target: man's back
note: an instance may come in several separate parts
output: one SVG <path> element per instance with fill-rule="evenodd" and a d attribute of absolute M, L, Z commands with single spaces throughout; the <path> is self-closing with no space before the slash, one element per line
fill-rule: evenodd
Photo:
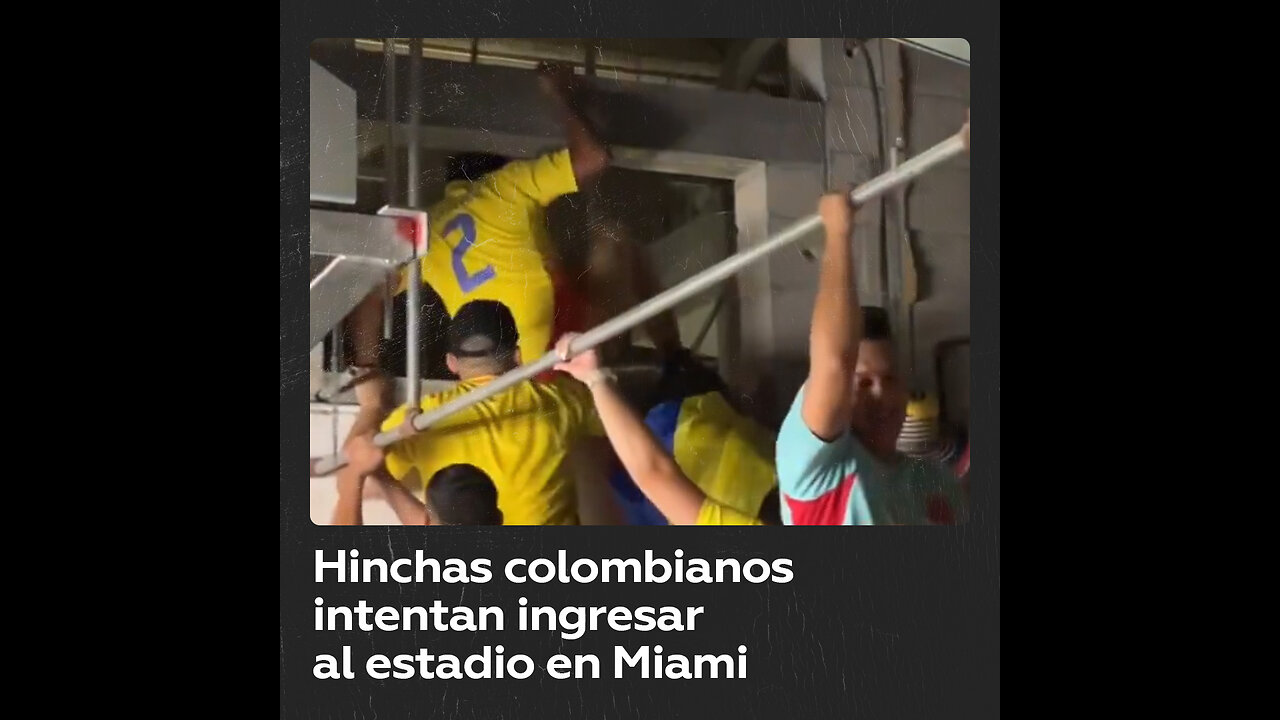
<path fill-rule="evenodd" d="M 560 196 L 578 191 L 567 149 L 528 160 L 516 160 L 472 182 L 456 181 L 447 185 L 444 198 L 429 209 L 430 236 L 427 252 L 422 261 L 423 280 L 439 294 L 450 315 L 469 300 L 496 300 L 508 306 L 515 316 L 521 337 L 520 349 L 525 359 L 531 362 L 549 349 L 555 302 L 551 279 L 546 266 L 554 251 L 545 220 L 546 207 Z"/>
<path fill-rule="evenodd" d="M 732 408 L 719 391 L 712 391 L 661 402 L 650 410 L 645 419 L 646 424 L 666 451 L 670 453 L 685 476 L 714 502 L 747 517 L 755 518 L 766 495 L 776 486 L 772 434 Z M 614 482 L 634 524 L 664 524 L 665 520 L 622 470 L 614 476 Z"/>
<path fill-rule="evenodd" d="M 774 468 L 774 439 L 769 432 L 733 409 L 719 392 L 712 392 L 685 399 L 681 404 L 680 415 L 673 437 L 674 456 L 682 470 L 712 499 L 739 512 L 754 517 L 767 494 L 776 486 Z"/>
<path fill-rule="evenodd" d="M 498 503 L 508 525 L 577 524 L 578 518 L 574 483 L 564 460 L 575 443 L 585 435 L 598 436 L 604 435 L 587 392 L 581 385 L 566 377 L 549 382 L 524 382 L 453 415 L 413 437 L 390 447 L 386 457 L 387 470 L 399 481 L 415 469 L 420 478 L 431 477 L 436 471 L 453 464 L 467 462 L 491 476 L 498 490 Z M 493 376 L 466 380 L 449 391 L 424 397 L 420 405 L 427 412 L 493 380 Z M 403 423 L 406 408 L 400 407 L 382 423 L 384 432 Z"/>

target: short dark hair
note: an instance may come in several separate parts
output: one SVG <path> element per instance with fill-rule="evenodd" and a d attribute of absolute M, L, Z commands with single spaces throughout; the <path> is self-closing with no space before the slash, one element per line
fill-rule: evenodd
<path fill-rule="evenodd" d="M 874 341 L 888 341 L 892 339 L 888 313 L 884 308 L 876 306 L 862 306 L 863 327 L 862 332 L 862 339 Z"/>
<path fill-rule="evenodd" d="M 446 182 L 461 181 L 474 182 L 506 165 L 510 159 L 499 155 L 487 153 L 459 153 L 449 157 L 446 170 Z"/>
<path fill-rule="evenodd" d="M 455 464 L 446 467 L 435 473 L 426 485 L 426 499 L 435 516 L 441 523 L 449 525 L 501 525 L 502 520 L 497 503 L 497 490 L 492 480 L 485 472 L 470 464 Z"/>
<path fill-rule="evenodd" d="M 463 304 L 451 320 L 447 332 L 447 351 L 459 358 L 482 358 L 505 359 L 513 358 L 519 342 L 518 328 L 510 309 L 502 303 L 494 300 L 477 300 Z"/>

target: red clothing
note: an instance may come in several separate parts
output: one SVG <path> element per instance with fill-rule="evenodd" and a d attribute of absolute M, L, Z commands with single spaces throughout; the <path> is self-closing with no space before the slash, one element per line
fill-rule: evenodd
<path fill-rule="evenodd" d="M 586 330 L 588 300 L 580 283 L 569 277 L 558 269 L 550 272 L 552 278 L 555 306 L 553 323 L 552 346 L 563 334 L 571 332 L 582 332 Z"/>
<path fill-rule="evenodd" d="M 580 283 L 569 277 L 560 270 L 549 270 L 552 279 L 554 298 L 553 330 L 550 350 L 554 348 L 557 341 L 566 333 L 575 332 L 579 333 L 586 330 L 588 302 L 585 292 Z M 555 375 L 555 371 L 549 371 L 536 378 L 543 381 L 549 381 Z M 532 362 L 534 358 L 526 358 L 525 362 Z"/>

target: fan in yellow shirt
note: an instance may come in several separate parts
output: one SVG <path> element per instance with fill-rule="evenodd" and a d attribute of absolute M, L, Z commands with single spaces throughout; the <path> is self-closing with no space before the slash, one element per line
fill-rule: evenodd
<path fill-rule="evenodd" d="M 579 191 L 571 149 L 564 149 L 529 160 L 511 160 L 485 155 L 459 155 L 451 158 L 444 198 L 428 210 L 430 235 L 427 251 L 420 261 L 422 282 L 437 292 L 451 317 L 465 303 L 476 300 L 494 300 L 510 308 L 520 333 L 520 353 L 531 361 L 549 350 L 557 305 L 548 259 L 556 257 L 546 224 L 546 207 L 559 197 Z M 407 270 L 401 272 L 397 295 L 407 288 Z"/>
<path fill-rule="evenodd" d="M 509 307 L 521 333 L 520 350 L 530 362 L 550 350 L 554 323 L 560 311 L 557 294 L 565 286 L 558 274 L 558 257 L 546 226 L 546 209 L 556 198 L 578 192 L 583 184 L 599 175 L 609 165 L 609 150 L 596 134 L 577 104 L 579 95 L 571 69 L 545 66 L 538 75 L 543 89 L 554 98 L 568 139 L 566 148 L 530 159 L 511 159 L 487 153 L 460 153 L 449 158 L 444 197 L 428 209 L 429 234 L 426 252 L 421 259 L 422 282 L 437 293 L 451 316 L 465 303 L 474 300 L 495 300 Z M 374 292 L 356 311 L 350 329 L 355 350 L 354 365 L 361 368 L 375 368 L 382 311 L 382 292 Z M 398 295 L 407 288 L 407 271 L 401 271 L 396 291 Z"/>
<path fill-rule="evenodd" d="M 556 369 L 573 375 L 590 389 L 600 421 L 619 460 L 634 482 L 672 525 L 762 525 L 766 523 L 713 498 L 690 479 L 612 384 L 609 373 L 600 369 L 596 350 L 590 350 L 556 365 Z M 562 358 L 567 358 L 568 346 L 574 335 L 568 334 L 557 343 L 557 351 Z"/>
<path fill-rule="evenodd" d="M 572 69 L 544 67 L 538 76 L 545 91 L 555 98 L 567 137 L 567 147 L 532 159 L 514 160 L 486 153 L 461 153 L 449 158 L 444 197 L 428 209 L 429 236 L 426 251 L 420 260 L 423 282 L 439 295 L 450 317 L 471 300 L 495 300 L 506 306 L 515 318 L 523 357 L 531 362 L 549 350 L 556 321 L 570 309 L 561 306 L 574 300 L 559 268 L 559 261 L 546 226 L 546 208 L 559 197 L 577 192 L 584 183 L 602 173 L 609 163 L 609 152 L 578 107 Z M 377 372 L 383 313 L 383 291 L 372 292 L 353 312 L 346 325 L 353 348 L 352 367 L 368 373 L 357 381 L 373 380 L 384 395 L 390 388 Z M 407 271 L 401 270 L 395 291 L 398 295 L 407 289 Z"/>
<path fill-rule="evenodd" d="M 386 448 L 385 472 L 420 496 L 421 481 L 454 464 L 470 464 L 489 476 L 497 489 L 498 507 L 507 525 L 559 525 L 580 523 L 580 502 L 590 503 L 591 483 L 578 488 L 569 459 L 590 438 L 604 434 L 583 385 L 560 375 L 551 382 L 526 381 L 444 419 L 421 432 Z M 448 365 L 463 381 L 450 391 L 423 397 L 419 410 L 432 410 L 489 382 L 519 364 L 518 333 L 510 310 L 494 300 L 471 301 L 459 309 L 448 327 Z M 399 427 L 409 418 L 408 408 L 401 406 L 381 423 L 384 431 Z"/>
<path fill-rule="evenodd" d="M 775 467 L 773 434 L 730 405 L 726 398 L 731 396 L 722 379 L 686 351 L 672 358 L 665 364 L 660 382 L 645 404 L 644 421 L 665 452 L 671 455 L 684 475 L 710 499 L 743 515 L 771 520 L 779 513 Z M 640 525 L 666 525 L 669 521 L 626 472 L 619 468 L 611 475 L 611 484 L 628 523 Z"/>
<path fill-rule="evenodd" d="M 602 173 L 609 163 L 608 148 L 594 132 L 579 106 L 580 97 L 571 68 L 543 67 L 538 76 L 545 91 L 554 98 L 567 138 L 566 148 L 531 159 L 510 160 L 489 154 L 461 154 L 450 158 L 444 198 L 429 209 L 428 247 L 420 261 L 422 281 L 436 292 L 451 317 L 466 303 L 478 300 L 497 301 L 508 308 L 516 324 L 522 361 L 534 361 L 550 349 L 552 339 L 565 332 L 585 330 L 586 322 L 604 320 L 595 310 L 605 304 L 590 292 L 621 296 L 624 307 L 639 303 L 638 293 L 650 294 L 658 289 L 652 282 L 623 282 L 635 275 L 647 279 L 652 273 L 638 273 L 636 267 L 643 259 L 632 238 L 594 237 L 592 262 L 612 253 L 625 259 L 593 273 L 590 285 L 569 273 L 553 243 L 546 224 L 546 208 L 559 197 L 579 191 L 586 182 Z M 351 367 L 358 376 L 347 387 L 367 381 L 388 408 L 390 385 L 379 371 L 383 290 L 372 292 L 352 313 L 345 326 L 352 346 Z M 679 339 L 673 314 L 667 312 L 646 325 L 660 349 Z M 400 272 L 396 293 L 407 290 L 407 271 Z M 589 454 L 574 458 L 595 464 Z"/>

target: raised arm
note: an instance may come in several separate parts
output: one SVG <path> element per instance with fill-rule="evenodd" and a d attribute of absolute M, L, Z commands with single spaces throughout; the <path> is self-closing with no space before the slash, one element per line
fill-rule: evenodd
<path fill-rule="evenodd" d="M 544 63 L 539 67 L 540 81 L 543 89 L 555 99 L 566 135 L 574 175 L 579 186 L 584 182 L 600 174 L 608 166 L 610 158 L 607 146 L 598 136 L 583 113 L 578 101 L 579 95 L 575 96 L 575 78 L 572 68 Z"/>
<path fill-rule="evenodd" d="M 811 327 L 810 346 L 810 366 L 801 413 L 805 424 L 814 435 L 825 441 L 833 441 L 848 430 L 852 417 L 852 386 L 861 334 L 861 316 L 853 272 L 851 233 L 854 212 L 847 193 L 825 195 L 818 204 L 825 231 L 825 242 Z"/>
<path fill-rule="evenodd" d="M 363 502 L 364 477 L 347 466 L 338 471 L 337 481 L 338 499 L 331 524 L 341 526 L 358 526 L 363 524 L 362 506 Z"/>
<path fill-rule="evenodd" d="M 340 470 L 337 476 L 338 501 L 332 521 L 334 525 L 363 525 L 362 511 L 365 481 L 370 476 L 380 472 L 384 473 L 385 452 L 372 442 L 386 414 L 387 386 L 379 374 L 371 381 L 357 385 L 354 390 L 360 407 L 342 448 L 348 459 L 348 464 Z"/>
<path fill-rule="evenodd" d="M 597 353 L 591 349 L 555 367 L 575 377 L 590 389 L 602 425 L 617 456 L 635 483 L 672 525 L 695 525 L 706 495 L 683 474 L 674 460 L 661 446 L 640 418 L 628 405 L 606 374 L 600 370 Z M 564 336 L 557 344 L 557 350 L 563 359 L 573 334 Z"/>
<path fill-rule="evenodd" d="M 376 433 L 380 421 L 390 410 L 391 385 L 380 369 L 379 351 L 383 316 L 384 288 L 378 287 L 365 298 L 349 315 L 346 322 L 346 330 L 352 341 L 355 367 L 364 371 L 365 375 L 356 380 L 355 393 L 361 409 L 344 443 L 359 435 Z"/>
<path fill-rule="evenodd" d="M 375 405 L 362 405 L 351 432 L 342 448 L 348 459 L 348 464 L 339 471 L 337 477 L 338 502 L 334 510 L 333 525 L 363 525 L 362 513 L 365 478 L 382 468 L 385 453 L 372 442 L 380 421 L 380 409 Z"/>
<path fill-rule="evenodd" d="M 619 219 L 594 208 L 588 215 L 588 233 L 590 240 L 590 261 L 588 280 L 591 296 L 596 300 L 591 307 L 591 325 L 597 325 L 658 294 L 662 289 L 644 248 Z M 678 323 L 673 311 L 664 311 L 645 322 L 643 328 L 663 357 L 674 357 L 682 349 Z"/>

